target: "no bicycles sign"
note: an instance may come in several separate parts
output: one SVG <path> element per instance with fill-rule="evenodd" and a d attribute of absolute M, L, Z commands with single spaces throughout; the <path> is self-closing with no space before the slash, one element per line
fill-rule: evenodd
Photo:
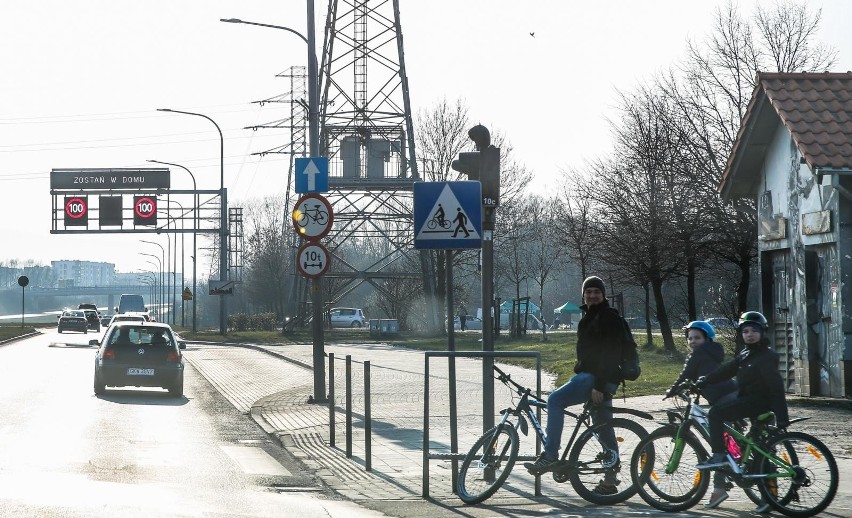
<path fill-rule="evenodd" d="M 317 193 L 308 193 L 299 198 L 296 203 L 292 213 L 293 226 L 297 233 L 308 241 L 315 241 L 324 237 L 330 232 L 333 221 L 333 213 L 331 205 L 326 198 Z"/>

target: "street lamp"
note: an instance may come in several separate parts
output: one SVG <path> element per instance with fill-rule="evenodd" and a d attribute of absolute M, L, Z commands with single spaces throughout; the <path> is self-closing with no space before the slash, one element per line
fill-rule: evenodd
<path fill-rule="evenodd" d="M 319 136 L 318 65 L 315 49 L 315 31 L 314 0 L 307 0 L 307 37 L 292 28 L 268 24 L 246 21 L 234 18 L 219 20 L 223 22 L 252 25 L 283 30 L 294 34 L 301 38 L 308 46 L 308 86 L 309 108 L 309 152 L 311 157 L 318 157 L 320 152 L 319 145 Z M 325 389 L 325 372 L 323 314 L 323 305 L 321 285 L 321 278 L 315 278 L 311 284 L 311 297 L 313 309 L 312 328 L 313 342 L 314 402 L 323 402 L 327 401 Z"/>
<path fill-rule="evenodd" d="M 167 200 L 168 203 L 172 203 L 176 205 L 180 208 L 181 236 L 181 279 L 183 285 L 185 281 L 185 254 L 185 241 L 184 236 L 186 212 L 182 204 L 174 200 Z M 177 235 L 175 235 L 175 251 L 173 257 L 172 288 L 172 307 L 173 309 L 172 324 L 176 325 L 176 295 L 177 287 L 176 285 L 177 255 L 176 251 L 177 247 Z M 181 296 L 181 303 L 182 313 L 181 326 L 185 327 L 185 320 L 183 299 Z M 177 230 L 176 226 L 177 222 L 176 217 L 168 216 L 169 220 L 175 225 L 175 231 Z"/>
<path fill-rule="evenodd" d="M 160 108 L 156 111 L 185 114 L 204 118 L 211 122 L 216 128 L 220 137 L 220 196 L 221 200 L 220 235 L 219 280 L 223 285 L 227 283 L 229 277 L 228 254 L 228 217 L 227 194 L 224 185 L 224 141 L 222 132 L 219 126 L 213 119 L 206 115 L 198 113 L 171 109 L 167 108 Z M 227 311 L 226 296 L 220 295 L 220 334 L 225 335 L 227 331 Z"/>
<path fill-rule="evenodd" d="M 163 301 L 163 264 L 159 257 L 153 254 L 144 253 L 143 251 L 138 254 L 147 256 L 152 257 L 157 260 L 157 264 L 149 260 L 146 260 L 148 263 L 158 267 L 159 271 L 160 283 L 159 281 L 160 287 L 159 300 L 157 304 L 158 309 L 160 309 L 162 305 Z"/>
<path fill-rule="evenodd" d="M 143 240 L 139 241 L 143 243 L 152 244 L 158 246 L 161 250 L 162 255 L 162 259 L 161 266 L 167 268 L 168 264 L 166 257 L 166 253 L 164 247 L 158 243 L 153 241 Z M 164 285 L 161 280 L 161 291 L 162 291 L 160 303 L 161 307 L 165 302 L 166 304 L 165 292 L 166 294 Z M 162 313 L 162 306 L 160 310 Z"/>
<path fill-rule="evenodd" d="M 182 165 L 174 163 L 165 162 L 154 160 L 147 160 L 148 162 L 177 167 L 184 169 L 190 176 L 193 182 L 194 200 L 194 216 L 193 239 L 193 255 L 191 256 L 193 263 L 193 269 L 192 273 L 193 281 L 193 312 L 192 316 L 193 322 L 193 332 L 197 332 L 197 316 L 196 305 L 197 301 L 196 268 L 197 244 L 197 232 L 199 225 L 199 202 L 197 190 L 196 180 L 193 173 L 189 169 Z"/>
<path fill-rule="evenodd" d="M 283 30 L 294 34 L 304 41 L 308 47 L 308 93 L 309 115 L 309 137 L 310 155 L 315 158 L 319 154 L 319 135 L 318 64 L 315 49 L 314 6 L 313 0 L 308 0 L 307 5 L 307 37 L 296 30 L 288 27 L 269 24 L 246 21 L 234 18 L 220 19 L 221 22 L 251 25 Z"/>

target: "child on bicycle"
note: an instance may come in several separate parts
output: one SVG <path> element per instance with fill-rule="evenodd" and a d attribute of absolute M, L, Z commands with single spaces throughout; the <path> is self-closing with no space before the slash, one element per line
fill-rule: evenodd
<path fill-rule="evenodd" d="M 769 340 L 767 336 L 768 322 L 764 315 L 756 311 L 748 311 L 741 315 L 738 328 L 738 335 L 746 348 L 731 361 L 721 366 L 712 372 L 698 379 L 697 383 L 701 388 L 735 375 L 739 391 L 735 400 L 717 404 L 711 407 L 708 413 L 710 444 L 713 453 L 711 457 L 696 467 L 701 470 L 716 470 L 726 467 L 729 463 L 723 436 L 723 422 L 728 421 L 735 421 L 746 417 L 753 418 L 764 412 L 774 411 L 777 428 L 786 428 L 789 420 L 783 380 L 778 369 L 778 355 L 769 346 Z"/>
<path fill-rule="evenodd" d="M 535 476 L 554 470 L 558 464 L 560 444 L 564 421 L 564 409 L 569 406 L 584 403 L 590 400 L 601 407 L 593 414 L 594 423 L 610 421 L 612 417 L 611 396 L 617 389 L 617 384 L 621 382 L 619 366 L 621 362 L 625 329 L 622 318 L 616 310 L 610 307 L 605 295 L 605 285 L 599 277 L 591 276 L 582 282 L 582 294 L 584 303 L 581 307 L 584 313 L 577 327 L 577 362 L 574 369 L 575 375 L 566 383 L 551 393 L 547 400 L 547 417 L 545 450 L 534 463 L 524 463 L 525 467 Z M 607 472 L 594 491 L 601 494 L 616 494 L 619 482 L 614 469 Z M 612 428 L 608 428 L 609 432 L 601 439 L 611 450 L 611 458 L 605 462 L 606 467 L 616 468 L 619 462 L 618 447 Z"/>
<path fill-rule="evenodd" d="M 687 357 L 682 372 L 666 394 L 666 399 L 676 395 L 679 385 L 686 381 L 695 381 L 719 367 L 722 363 L 725 353 L 722 345 L 714 341 L 715 335 L 715 330 L 711 324 L 705 321 L 694 321 L 689 323 L 684 327 L 688 344 L 693 352 Z M 737 395 L 737 384 L 732 378 L 725 378 L 717 382 L 706 385 L 702 392 L 709 405 L 714 405 L 734 400 Z M 713 477 L 714 488 L 709 501 L 704 507 L 712 510 L 728 498 L 725 473 L 717 470 Z"/>

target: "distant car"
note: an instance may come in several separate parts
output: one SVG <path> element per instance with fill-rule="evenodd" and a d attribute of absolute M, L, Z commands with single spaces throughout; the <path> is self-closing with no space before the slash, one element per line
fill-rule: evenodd
<path fill-rule="evenodd" d="M 77 309 L 83 310 L 87 309 L 92 310 L 99 312 L 97 306 L 93 303 L 79 303 Z"/>
<path fill-rule="evenodd" d="M 63 333 L 63 331 L 74 331 L 81 332 L 85 334 L 88 332 L 89 324 L 84 311 L 80 310 L 65 310 L 58 318 L 58 322 L 57 329 L 59 333 Z"/>
<path fill-rule="evenodd" d="M 366 319 L 361 308 L 332 308 L 329 312 L 331 327 L 343 327 L 360 328 L 366 326 Z"/>
<path fill-rule="evenodd" d="M 113 315 L 101 315 L 100 318 L 101 325 L 102 327 L 106 327 L 109 325 Z"/>
<path fill-rule="evenodd" d="M 181 350 L 186 348 L 185 343 L 179 339 L 168 324 L 139 321 L 124 321 L 115 323 L 109 327 L 102 341 L 92 340 L 89 344 L 99 346 L 95 361 L 94 378 L 94 392 L 98 395 L 104 394 L 107 386 L 161 387 L 167 389 L 171 395 L 178 397 L 183 396 L 184 382 L 184 362 Z"/>
<path fill-rule="evenodd" d="M 469 315 L 466 317 L 465 324 L 466 330 L 482 330 L 482 320 L 474 316 Z M 454 322 L 454 330 L 460 330 L 460 317 L 456 316 Z"/>
<path fill-rule="evenodd" d="M 89 309 L 84 309 L 86 310 L 81 310 L 84 312 L 86 319 L 88 323 L 88 328 L 100 333 L 101 327 L 101 323 L 100 318 L 97 311 Z"/>
<path fill-rule="evenodd" d="M 147 313 L 137 312 L 128 312 L 130 313 L 125 313 L 113 315 L 108 324 L 111 325 L 117 322 L 131 321 L 132 322 L 147 322 L 152 321 Z"/>

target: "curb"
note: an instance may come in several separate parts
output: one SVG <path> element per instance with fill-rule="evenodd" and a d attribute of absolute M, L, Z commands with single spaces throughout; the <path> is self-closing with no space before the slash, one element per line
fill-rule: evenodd
<path fill-rule="evenodd" d="M 4 340 L 0 340 L 0 346 L 15 342 L 21 340 L 27 339 L 31 337 L 41 334 L 39 331 L 34 331 L 27 334 L 21 335 Z"/>

